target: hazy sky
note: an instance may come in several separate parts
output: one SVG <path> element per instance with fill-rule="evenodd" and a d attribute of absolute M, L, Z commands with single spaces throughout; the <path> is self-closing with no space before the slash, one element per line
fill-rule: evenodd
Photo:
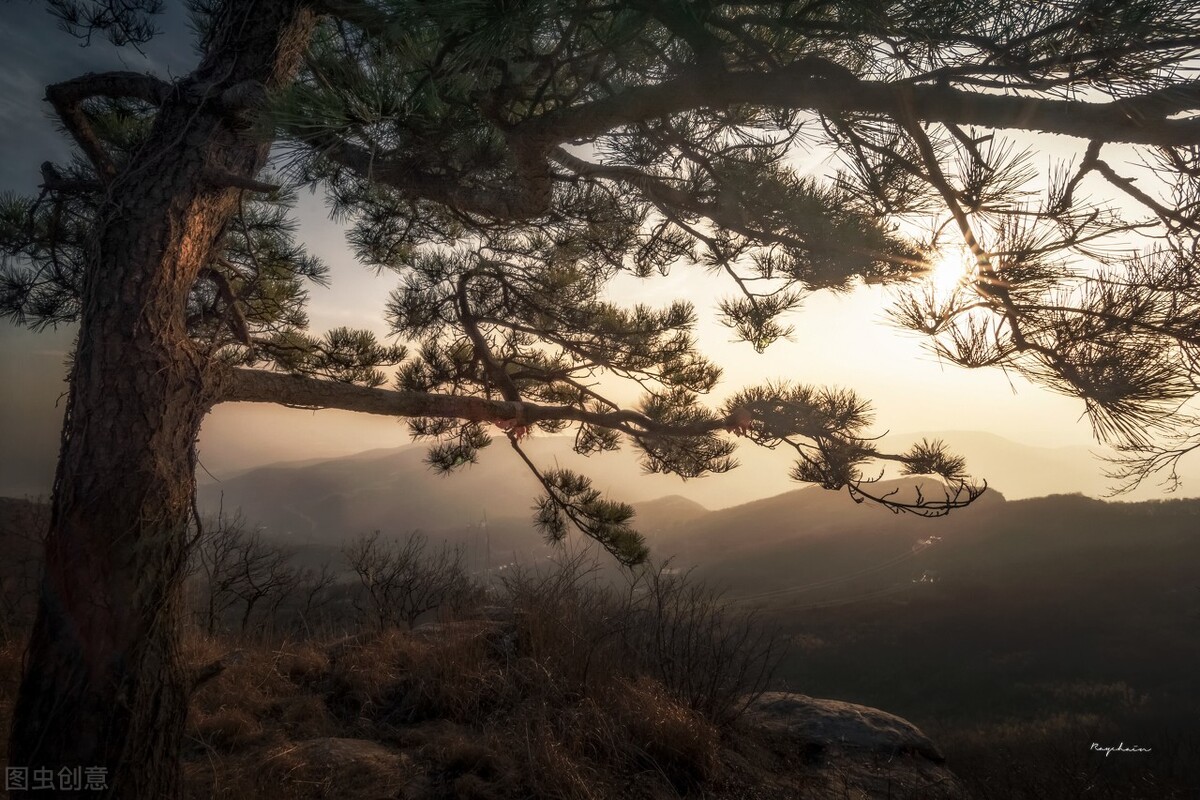
<path fill-rule="evenodd" d="M 796 326 L 794 341 L 781 342 L 760 356 L 746 343 L 733 344 L 731 332 L 715 322 L 715 300 L 732 292 L 730 284 L 699 269 L 678 268 L 667 278 L 620 280 L 613 288 L 614 299 L 658 303 L 682 297 L 694 301 L 704 321 L 698 335 L 703 350 L 727 370 L 714 402 L 743 384 L 778 378 L 850 387 L 875 402 L 879 431 L 898 433 L 963 429 L 986 430 L 1022 443 L 1046 446 L 1093 444 L 1079 400 L 1059 396 L 997 370 L 968 371 L 938 362 L 915 335 L 900 331 L 883 320 L 889 294 L 881 287 L 864 287 L 845 295 L 813 294 L 790 322 Z M 64 136 L 57 133 L 42 99 L 45 84 L 91 71 L 126 68 L 168 76 L 185 72 L 195 62 L 185 18 L 176 11 L 160 22 L 165 34 L 145 47 L 145 57 L 132 50 L 119 52 L 101 41 L 86 49 L 58 30 L 39 3 L 0 0 L 0 153 L 0 191 L 34 193 L 42 160 L 62 160 L 68 151 Z M 63 391 L 62 374 L 72 332 L 66 329 L 37 335 L 0 322 L 0 494 L 37 493 L 49 486 L 57 444 L 59 411 L 54 404 Z M 204 425 L 200 453 L 205 467 L 217 477 L 236 469 L 277 460 L 331 456 L 407 443 L 404 425 L 397 421 L 333 411 L 309 412 L 239 404 L 219 407 Z M 380 277 L 356 264 L 343 243 L 340 228 L 328 220 L 321 198 L 304 195 L 298 209 L 303 241 L 331 265 L 332 289 L 313 288 L 310 310 L 314 331 L 343 324 L 383 331 L 381 309 L 395 277 Z M 971 464 L 973 471 L 986 475 L 988 464 Z M 1200 493 L 1197 487 L 1185 485 L 1185 494 Z"/>

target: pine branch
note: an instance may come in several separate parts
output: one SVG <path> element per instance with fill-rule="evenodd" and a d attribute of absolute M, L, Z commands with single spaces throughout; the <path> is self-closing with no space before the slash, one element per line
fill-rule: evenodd
<path fill-rule="evenodd" d="M 961 207 L 957 194 L 944 175 L 932 143 L 913 113 L 906 108 L 900 117 L 901 124 L 916 143 L 927 170 L 927 180 L 938 190 L 960 230 L 963 239 L 976 261 L 978 277 L 973 283 L 977 291 L 986 298 L 997 300 L 1002 307 L 1018 349 L 1032 348 L 1053 360 L 1054 354 L 1029 342 L 1023 334 L 1019 318 L 1008 290 L 1006 282 L 995 272 L 990 254 L 979 243 L 967 216 Z"/>
<path fill-rule="evenodd" d="M 548 210 L 551 199 L 551 178 L 547 158 L 525 142 L 517 143 L 517 150 L 524 154 L 520 161 L 523 167 L 513 182 L 501 188 L 478 185 L 465 185 L 452 176 L 431 174 L 424 160 L 400 157 L 387 152 L 377 153 L 329 134 L 311 134 L 301 130 L 296 135 L 330 162 L 348 169 L 362 179 L 388 185 L 407 197 L 434 201 L 465 213 L 500 219 L 524 219 L 537 216 Z"/>
<path fill-rule="evenodd" d="M 367 33 L 386 38 L 404 32 L 399 29 L 395 19 L 385 11 L 361 0 L 313 0 L 312 7 L 318 14 L 330 16 L 351 24 Z"/>
<path fill-rule="evenodd" d="M 40 188 L 48 192 L 60 192 L 66 194 L 84 194 L 103 191 L 104 185 L 100 181 L 64 178 L 52 162 L 47 161 L 42 163 L 40 170 L 43 179 Z"/>
<path fill-rule="evenodd" d="M 241 343 L 247 347 L 252 346 L 246 319 L 228 279 L 224 273 L 217 269 L 210 267 L 203 268 L 201 274 L 211 279 L 217 287 L 218 294 L 225 305 L 225 320 L 230 332 L 234 334 Z M 232 269 L 228 262 L 223 262 L 226 267 Z"/>
<path fill-rule="evenodd" d="M 563 108 L 515 126 L 513 135 L 561 142 L 599 135 L 616 128 L 697 109 L 746 104 L 802 109 L 838 116 L 860 113 L 881 114 L 896 119 L 908 113 L 920 121 L 993 128 L 1038 131 L 1092 139 L 1101 131 L 1105 141 L 1164 146 L 1186 146 L 1200 143 L 1200 119 L 1168 119 L 1174 113 L 1200 105 L 1200 83 L 1192 83 L 1128 98 L 1100 103 L 969 92 L 942 85 L 928 85 L 862 80 L 848 74 L 818 75 L 814 63 L 823 59 L 806 59 L 776 70 L 725 71 L 718 75 L 698 70 L 652 85 L 634 87 L 589 103 Z"/>
<path fill-rule="evenodd" d="M 725 419 L 704 420 L 684 425 L 670 425 L 657 422 L 642 414 L 628 410 L 601 412 L 569 406 L 551 406 L 522 402 L 500 401 L 477 397 L 401 391 L 366 387 L 296 375 L 233 367 L 225 374 L 217 402 L 264 402 L 304 408 L 330 408 L 397 417 L 427 417 L 493 423 L 501 425 L 514 423 L 526 425 L 551 421 L 583 422 L 632 434 L 651 434 L 664 437 L 697 436 L 729 429 Z"/>
<path fill-rule="evenodd" d="M 520 395 L 512 379 L 505 370 L 504 366 L 497 362 L 478 326 L 478 319 L 472 311 L 468 296 L 468 280 L 471 274 L 465 274 L 457 280 L 456 299 L 459 309 L 460 319 L 472 343 L 476 358 L 481 361 L 490 379 L 496 386 L 505 400 L 515 402 L 520 400 Z"/>
<path fill-rule="evenodd" d="M 93 34 L 100 33 L 117 47 L 131 45 L 141 53 L 140 45 L 149 41 L 158 33 L 151 18 L 163 11 L 163 0 L 47 0 L 47 11 L 59 19 L 61 27 L 86 46 L 91 44 Z"/>
<path fill-rule="evenodd" d="M 122 71 L 92 73 L 47 87 L 45 99 L 50 102 L 59 118 L 105 181 L 116 176 L 116 167 L 92 128 L 82 108 L 83 101 L 97 97 L 135 99 L 157 106 L 162 104 L 172 90 L 172 85 L 151 75 Z"/>

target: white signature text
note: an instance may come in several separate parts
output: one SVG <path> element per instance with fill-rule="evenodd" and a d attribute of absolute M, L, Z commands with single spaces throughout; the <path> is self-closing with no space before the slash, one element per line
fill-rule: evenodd
<path fill-rule="evenodd" d="M 1096 743 L 1091 744 L 1091 750 L 1104 752 L 1106 758 L 1114 752 L 1123 753 L 1146 753 L 1151 752 L 1151 748 L 1132 745 L 1127 746 L 1122 742 L 1115 746 L 1102 746 Z"/>

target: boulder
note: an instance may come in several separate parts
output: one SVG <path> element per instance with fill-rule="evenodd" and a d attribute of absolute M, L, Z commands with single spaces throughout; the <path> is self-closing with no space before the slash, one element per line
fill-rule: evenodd
<path fill-rule="evenodd" d="M 944 757 L 934 744 L 915 725 L 895 715 L 870 707 L 842 701 L 815 698 L 800 694 L 784 692 L 770 692 L 764 694 L 747 708 L 747 720 L 757 728 L 827 747 L 885 755 L 918 755 L 936 763 L 944 763 Z"/>
<path fill-rule="evenodd" d="M 802 800 L 960 800 L 969 797 L 959 780 L 944 766 L 945 759 L 932 741 L 910 722 L 878 709 L 836 700 L 819 699 L 796 693 L 768 692 L 750 703 L 741 721 L 774 757 L 773 765 L 759 764 L 774 777 L 759 789 L 762 797 L 793 797 Z"/>

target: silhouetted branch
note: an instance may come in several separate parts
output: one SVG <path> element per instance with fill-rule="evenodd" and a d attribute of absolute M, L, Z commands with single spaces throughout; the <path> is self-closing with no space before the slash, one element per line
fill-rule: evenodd
<path fill-rule="evenodd" d="M 670 425 L 657 422 L 642 414 L 631 410 L 592 411 L 570 406 L 553 406 L 530 403 L 492 400 L 487 398 L 389 390 L 266 371 L 236 368 L 229 371 L 217 402 L 266 402 L 306 408 L 334 408 L 397 417 L 432 417 L 480 422 L 529 424 L 548 421 L 568 421 L 583 422 L 632 434 L 649 433 L 659 436 L 696 436 L 727 429 L 727 422 L 723 419 L 706 420 L 683 425 Z"/>
<path fill-rule="evenodd" d="M 105 181 L 116 175 L 116 167 L 92 128 L 81 106 L 85 100 L 97 97 L 140 100 L 155 106 L 160 105 L 173 89 L 172 85 L 153 76 L 125 71 L 92 73 L 46 87 L 46 97 L 67 130 L 76 141 Z"/>
<path fill-rule="evenodd" d="M 42 162 L 40 170 L 42 178 L 40 186 L 44 191 L 59 192 L 66 194 L 93 193 L 102 191 L 104 187 L 101 182 L 92 180 L 64 178 L 51 161 Z"/>
<path fill-rule="evenodd" d="M 1103 131 L 1105 141 L 1167 146 L 1200 144 L 1200 120 L 1167 118 L 1180 109 L 1200 104 L 1200 82 L 1172 88 L 1169 101 L 1157 92 L 1101 103 L 967 92 L 942 85 L 918 85 L 862 80 L 844 71 L 836 75 L 819 75 L 821 59 L 808 58 L 772 71 L 727 71 L 717 74 L 699 70 L 650 86 L 637 86 L 589 103 L 563 108 L 517 126 L 517 135 L 564 141 L 598 135 L 614 128 L 692 110 L 747 103 L 809 110 L 832 115 L 875 113 L 898 119 L 908 114 L 920 121 L 1038 131 L 1091 139 Z"/>
<path fill-rule="evenodd" d="M 977 485 L 962 481 L 950 482 L 942 485 L 943 493 L 942 498 L 930 498 L 925 495 L 921 483 L 913 486 L 914 496 L 911 500 L 901 499 L 901 491 L 899 487 L 883 494 L 874 494 L 863 487 L 876 481 L 858 481 L 847 485 L 847 489 L 852 499 L 859 503 L 868 500 L 883 506 L 896 514 L 911 513 L 927 518 L 945 516 L 953 510 L 966 507 L 983 495 L 987 488 L 986 480 Z"/>

